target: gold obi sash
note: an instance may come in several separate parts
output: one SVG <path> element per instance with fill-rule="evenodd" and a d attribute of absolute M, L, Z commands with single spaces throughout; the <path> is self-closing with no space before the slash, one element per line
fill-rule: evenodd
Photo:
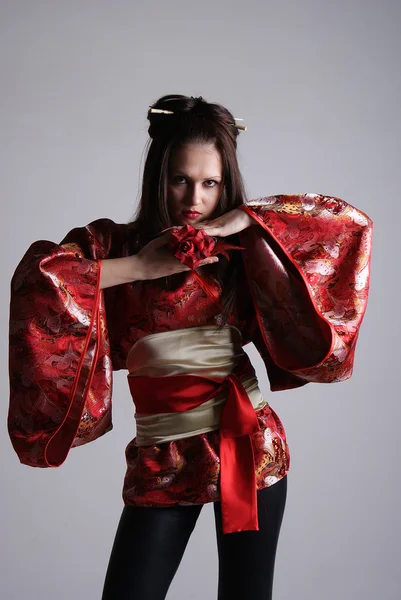
<path fill-rule="evenodd" d="M 160 377 L 185 374 L 197 375 L 203 377 L 215 377 L 224 378 L 235 371 L 236 366 L 247 357 L 242 348 L 242 337 L 240 332 L 235 326 L 226 326 L 219 331 L 213 326 L 200 326 L 148 335 L 138 340 L 129 352 L 126 363 L 130 378 L 141 377 Z M 219 428 L 221 416 L 227 397 L 227 391 L 223 390 L 214 397 L 191 409 L 181 412 L 161 412 L 157 414 L 143 414 L 135 411 L 136 428 L 137 428 L 135 443 L 138 447 L 163 443 L 204 433 Z M 250 374 L 248 369 L 247 375 L 240 378 L 241 382 L 247 393 L 250 401 L 256 411 L 267 405 L 258 386 L 258 382 L 254 372 Z M 135 390 L 135 380 L 131 385 Z"/>

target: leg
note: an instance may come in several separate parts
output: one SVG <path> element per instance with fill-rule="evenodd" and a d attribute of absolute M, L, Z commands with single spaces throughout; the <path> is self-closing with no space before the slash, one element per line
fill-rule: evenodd
<path fill-rule="evenodd" d="M 287 488 L 287 475 L 274 484 L 257 492 L 258 502 L 259 531 L 246 531 L 227 534 L 222 534 L 221 511 L 221 502 L 214 502 L 214 508 L 219 562 L 219 573 L 218 600 L 272 600 L 274 565 L 279 535 L 286 502 Z"/>
<path fill-rule="evenodd" d="M 187 544 L 203 505 L 192 506 L 146 507 L 124 506 L 115 537 L 105 580 L 102 600 L 164 600 L 170 585 L 181 561 Z"/>

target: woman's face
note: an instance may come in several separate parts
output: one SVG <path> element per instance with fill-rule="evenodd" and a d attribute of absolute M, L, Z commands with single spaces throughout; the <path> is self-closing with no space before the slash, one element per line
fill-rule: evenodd
<path fill-rule="evenodd" d="M 170 159 L 168 179 L 168 205 L 169 213 L 175 225 L 194 224 L 210 218 L 217 206 L 223 191 L 223 183 L 222 162 L 220 153 L 213 145 L 197 144 L 184 145 L 176 151 Z"/>

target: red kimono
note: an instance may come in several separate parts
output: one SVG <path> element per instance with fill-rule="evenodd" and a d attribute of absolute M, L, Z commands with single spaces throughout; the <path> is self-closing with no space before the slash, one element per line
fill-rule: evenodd
<path fill-rule="evenodd" d="M 103 290 L 99 288 L 101 260 L 133 254 L 134 224 L 117 224 L 108 219 L 99 219 L 86 226 L 74 229 L 58 244 L 48 241 L 38 241 L 32 244 L 16 268 L 11 284 L 9 356 L 10 390 L 8 429 L 12 444 L 22 464 L 39 467 L 58 467 L 65 461 L 70 448 L 90 442 L 112 429 L 112 370 L 126 369 L 127 356 L 135 341 L 148 334 L 189 327 L 218 324 L 221 314 L 189 272 L 183 284 L 167 292 L 160 287 L 160 280 L 124 284 Z M 247 282 L 239 282 L 236 301 L 229 322 L 241 331 L 244 344 L 254 342 L 264 361 L 272 391 L 291 389 L 312 382 L 331 383 L 345 380 L 352 376 L 356 343 L 368 300 L 373 222 L 366 214 L 340 199 L 316 194 L 268 196 L 249 202 L 242 207 L 258 224 L 239 233 Z M 217 430 L 158 445 L 137 447 L 133 438 L 126 450 L 127 468 L 123 493 L 124 503 L 147 506 L 203 503 L 219 499 L 219 439 Z M 272 485 L 289 471 L 290 457 L 283 424 L 268 403 L 264 408 L 256 412 L 260 430 L 252 434 L 257 489 Z"/>

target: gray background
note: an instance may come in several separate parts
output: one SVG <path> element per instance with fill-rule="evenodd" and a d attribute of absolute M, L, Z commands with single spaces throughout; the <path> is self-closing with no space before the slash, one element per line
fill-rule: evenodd
<path fill-rule="evenodd" d="M 250 198 L 280 193 L 314 192 L 338 196 L 366 212 L 375 222 L 370 301 L 358 342 L 353 378 L 334 385 L 309 385 L 297 390 L 270 394 L 262 363 L 252 351 L 263 391 L 285 425 L 291 453 L 287 503 L 276 561 L 274 600 L 294 599 L 393 600 L 401 598 L 399 426 L 401 417 L 399 384 L 400 350 L 399 222 L 400 218 L 400 1 L 270 2 L 256 0 L 191 3 L 187 1 L 154 2 L 5 0 L 1 1 L 1 228 L 3 293 L 1 297 L 2 484 L 1 505 L 1 599 L 99 599 L 115 531 L 122 507 L 121 492 L 125 470 L 124 448 L 135 434 L 125 371 L 115 375 L 113 431 L 94 443 L 73 450 L 60 469 L 35 469 L 20 465 L 5 431 L 8 402 L 7 355 L 9 280 L 24 251 L 36 239 L 60 240 L 71 228 L 105 216 L 120 222 L 129 220 L 138 197 L 147 131 L 146 108 L 161 95 L 172 93 L 196 95 L 225 104 L 236 116 L 244 118 L 249 130 L 239 137 L 239 159 Z M 204 507 L 168 596 L 169 600 L 216 598 L 217 556 L 211 503 Z"/>

